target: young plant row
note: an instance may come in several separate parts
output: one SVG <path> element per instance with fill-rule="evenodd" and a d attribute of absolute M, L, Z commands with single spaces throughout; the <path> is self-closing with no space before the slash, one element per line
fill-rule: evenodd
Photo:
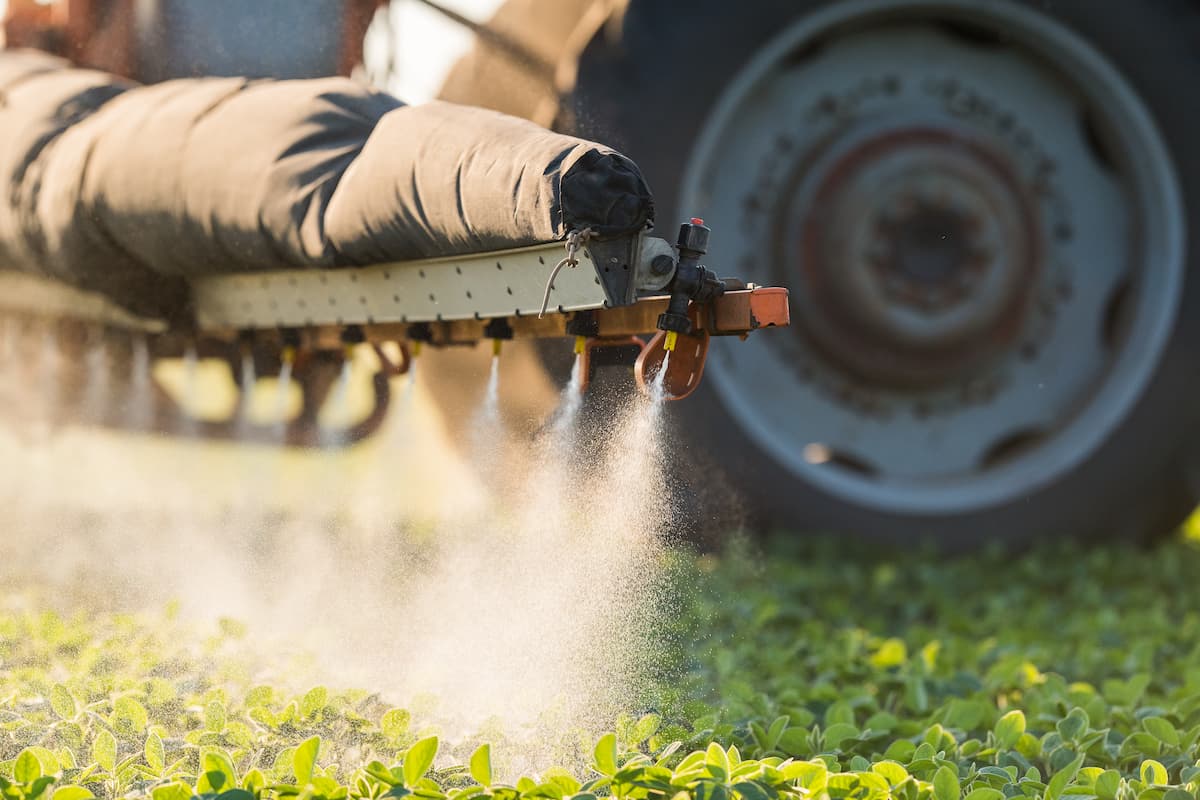
<path fill-rule="evenodd" d="M 1151 758 L 1140 763 L 1136 776 L 1124 776 L 1117 770 L 1083 766 L 1087 755 L 1081 753 L 1048 776 L 1031 766 L 1022 774 L 1016 766 L 974 765 L 965 770 L 926 740 L 913 749 L 907 764 L 888 758 L 871 763 L 857 755 L 846 769 L 832 755 L 803 761 L 777 756 L 744 759 L 737 748 L 712 743 L 705 749 L 678 756 L 682 743 L 675 742 L 653 757 L 640 753 L 619 754 L 616 735 L 607 734 L 596 744 L 586 783 L 561 770 L 551 770 L 536 779 L 524 776 L 511 785 L 494 780 L 489 744 L 480 745 L 465 764 L 434 768 L 438 750 L 438 737 L 422 738 L 405 751 L 396 766 L 375 760 L 339 779 L 337 767 L 319 767 L 320 737 L 311 737 L 287 752 L 268 770 L 253 768 L 240 775 L 230 755 L 217 747 L 202 748 L 193 774 L 184 759 L 169 766 L 164 763 L 162 742 L 152 735 L 146 741 L 144 758 L 115 761 L 109 752 L 99 752 L 99 761 L 82 769 L 68 768 L 43 748 L 27 748 L 11 763 L 9 773 L 0 779 L 0 790 L 6 800 L 92 800 L 96 790 L 113 795 L 124 785 L 124 796 L 147 796 L 152 800 L 349 800 L 376 800 L 411 797 L 415 800 L 599 800 L 602 796 L 626 800 L 846 800 L 1004 800 L 1009 797 L 1054 800 L 1194 800 L 1200 793 L 1200 766 L 1183 767 L 1174 782 L 1165 765 Z M 995 744 L 1016 743 L 1024 735 L 1020 712 L 1011 712 L 994 733 Z M 786 725 L 777 720 L 768 735 L 782 735 Z"/>
<path fill-rule="evenodd" d="M 233 622 L 207 641 L 168 619 L 92 614 L 68 617 L 0 611 L 0 787 L 7 800 L 142 797 L 183 800 L 194 795 L 226 796 L 225 800 L 303 796 L 303 800 L 416 796 L 423 799 L 620 797 L 635 800 L 774 800 L 781 797 L 924 800 L 1184 800 L 1197 795 L 1200 715 L 1200 546 L 1182 539 L 1154 550 L 1051 548 L 1016 558 L 998 553 L 964 560 L 935 560 L 918 553 L 895 557 L 778 545 L 761 559 L 707 557 L 663 569 L 702 589 L 681 599 L 679 616 L 659 620 L 663 641 L 696 642 L 652 654 L 665 673 L 640 695 L 645 713 L 614 721 L 615 732 L 595 743 L 564 732 L 563 768 L 500 783 L 492 777 L 514 775 L 511 733 L 493 725 L 438 746 L 436 713 L 392 707 L 375 693 L 314 688 L 295 694 L 259 674 L 239 655 L 260 646 Z"/>

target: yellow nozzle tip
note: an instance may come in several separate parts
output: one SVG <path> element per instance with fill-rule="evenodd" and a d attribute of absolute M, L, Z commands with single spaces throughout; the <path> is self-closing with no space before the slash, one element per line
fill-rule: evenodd
<path fill-rule="evenodd" d="M 501 352 L 502 348 L 502 339 L 493 339 L 492 350 L 494 356 L 499 356 Z"/>
<path fill-rule="evenodd" d="M 294 362 L 296 353 L 295 348 L 290 346 L 286 346 L 282 349 L 281 356 L 282 361 L 289 364 Z"/>
<path fill-rule="evenodd" d="M 673 352 L 675 349 L 677 344 L 678 334 L 676 331 L 667 331 L 664 340 L 664 349 L 669 352 Z"/>
<path fill-rule="evenodd" d="M 411 351 L 411 355 L 415 357 L 420 355 L 422 346 L 422 342 L 419 340 L 415 340 L 412 344 Z"/>
<path fill-rule="evenodd" d="M 355 347 L 355 345 L 351 344 L 343 344 L 343 354 L 345 359 L 349 360 L 353 358 Z"/>
<path fill-rule="evenodd" d="M 580 355 L 584 353 L 586 345 L 586 337 L 582 336 L 576 336 L 574 343 L 574 352 L 576 355 Z"/>

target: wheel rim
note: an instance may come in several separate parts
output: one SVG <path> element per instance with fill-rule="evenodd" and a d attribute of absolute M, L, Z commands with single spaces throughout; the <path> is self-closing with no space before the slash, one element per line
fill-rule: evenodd
<path fill-rule="evenodd" d="M 1084 40 L 1048 17 L 1010 2 L 865 0 L 837 4 L 797 22 L 764 47 L 723 92 L 699 135 L 685 171 L 680 208 L 704 216 L 715 229 L 708 263 L 759 283 L 779 283 L 793 287 L 794 329 L 745 346 L 720 343 L 711 350 L 710 381 L 749 437 L 789 472 L 846 501 L 878 512 L 960 514 L 1006 502 L 1048 485 L 1090 456 L 1130 412 L 1155 372 L 1176 320 L 1184 273 L 1183 204 L 1170 156 L 1147 111 L 1117 70 Z"/>

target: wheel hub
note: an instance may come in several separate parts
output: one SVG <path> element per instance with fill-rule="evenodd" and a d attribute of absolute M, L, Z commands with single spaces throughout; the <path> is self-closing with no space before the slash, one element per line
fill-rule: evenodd
<path fill-rule="evenodd" d="M 1041 253 L 1039 225 L 1034 202 L 1021 187 L 1016 170 L 1001 151 L 964 132 L 945 126 L 891 123 L 840 139 L 813 164 L 797 164 L 797 180 L 786 237 L 799 236 L 792 268 L 800 277 L 803 333 L 814 338 L 830 356 L 868 382 L 895 385 L 930 385 L 982 366 L 1011 344 L 1022 328 L 1031 289 L 1039 278 Z"/>

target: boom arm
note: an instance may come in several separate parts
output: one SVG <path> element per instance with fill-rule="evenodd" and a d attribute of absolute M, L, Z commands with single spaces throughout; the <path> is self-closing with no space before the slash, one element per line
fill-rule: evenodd
<path fill-rule="evenodd" d="M 690 394 L 698 385 L 709 335 L 745 335 L 760 328 L 789 325 L 787 289 L 744 286 L 739 281 L 721 281 L 706 269 L 700 282 L 694 272 L 700 251 L 687 251 L 686 242 L 694 233 L 698 219 L 682 227 L 683 262 L 665 241 L 645 234 L 583 245 L 575 266 L 559 270 L 550 285 L 545 280 L 563 254 L 561 243 L 490 253 L 325 271 L 289 270 L 248 275 L 203 277 L 192 282 L 198 331 L 221 340 L 280 342 L 323 350 L 350 341 L 450 344 L 468 344 L 484 339 L 576 336 L 578 351 L 587 356 L 607 343 L 628 345 L 630 336 L 660 333 L 644 348 L 635 368 L 640 384 L 663 363 L 657 351 L 679 350 L 679 356 L 668 363 L 667 391 L 674 400 Z M 676 348 L 681 336 L 692 348 Z M 544 303 L 554 314 L 540 315 Z"/>

